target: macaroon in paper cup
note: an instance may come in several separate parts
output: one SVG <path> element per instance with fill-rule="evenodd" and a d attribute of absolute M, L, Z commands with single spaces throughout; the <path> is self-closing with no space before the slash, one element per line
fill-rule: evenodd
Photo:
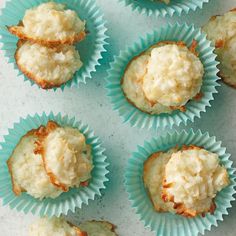
<path fill-rule="evenodd" d="M 168 25 L 157 30 L 149 34 L 144 38 L 141 39 L 125 50 L 121 51 L 119 55 L 114 57 L 114 60 L 111 64 L 108 73 L 107 81 L 106 85 L 107 95 L 110 99 L 114 110 L 117 110 L 124 122 L 129 122 L 132 126 L 136 126 L 140 128 L 152 129 L 156 130 L 160 128 L 171 127 L 175 125 L 179 126 L 182 122 L 186 125 L 188 120 L 193 122 L 196 117 L 200 118 L 201 112 L 205 112 L 207 107 L 211 106 L 209 101 L 213 100 L 213 95 L 217 92 L 216 87 L 220 86 L 217 81 L 219 78 L 217 75 L 218 71 L 217 67 L 218 63 L 216 60 L 216 56 L 210 42 L 206 39 L 206 35 L 192 25 L 190 27 L 186 24 L 180 24 L 176 23 L 175 25 Z M 199 57 L 204 67 L 203 83 L 201 89 L 202 98 L 197 100 L 192 99 L 185 105 L 186 111 L 175 110 L 171 114 L 165 113 L 157 115 L 153 115 L 143 112 L 128 102 L 120 84 L 126 68 L 128 64 L 133 58 L 149 48 L 151 46 L 161 41 L 181 41 L 185 42 L 187 46 L 190 46 L 193 40 L 196 40 L 198 45 L 196 50 L 199 53 Z"/>
<path fill-rule="evenodd" d="M 194 11 L 199 8 L 201 10 L 204 4 L 209 2 L 209 0 L 197 0 L 199 1 L 191 0 L 170 0 L 170 3 L 167 4 L 158 0 L 119 0 L 120 2 L 124 2 L 125 6 L 130 6 L 133 11 L 136 11 L 140 13 L 140 14 L 144 14 L 150 16 L 154 15 L 154 16 L 158 17 L 159 16 L 165 17 L 166 16 L 171 16 L 175 15 L 179 16 L 183 13 L 188 14 L 190 10 Z"/>
<path fill-rule="evenodd" d="M 135 209 L 140 218 L 144 223 L 146 227 L 150 227 L 156 234 L 157 236 L 161 235 L 182 236 L 196 236 L 199 234 L 204 234 L 205 230 L 210 230 L 212 226 L 217 226 L 219 221 L 223 221 L 223 215 L 228 215 L 227 209 L 231 207 L 231 203 L 234 199 L 235 188 L 236 184 L 235 179 L 236 177 L 234 168 L 232 168 L 232 161 L 229 160 L 230 154 L 226 153 L 226 149 L 221 146 L 221 142 L 217 141 L 215 137 L 211 137 L 208 133 L 202 133 L 199 129 L 196 133 L 192 129 L 188 132 L 185 131 L 168 133 L 164 136 L 161 136 L 151 139 L 150 142 L 146 141 L 143 146 L 138 146 L 137 151 L 133 153 L 131 158 L 128 160 L 128 164 L 125 173 L 125 185 L 132 205 Z M 192 144 L 203 147 L 207 150 L 218 154 L 220 159 L 220 163 L 225 166 L 229 175 L 230 185 L 229 185 L 218 193 L 215 200 L 216 208 L 214 214 L 207 214 L 203 217 L 186 218 L 182 216 L 169 213 L 159 213 L 155 211 L 146 191 L 143 182 L 143 166 L 146 159 L 153 153 L 159 151 L 164 151 L 176 146 L 177 144 L 180 146 L 185 144 L 186 145 Z"/>
<path fill-rule="evenodd" d="M 70 87 L 77 86 L 81 83 L 86 83 L 86 79 L 91 78 L 91 73 L 96 71 L 96 67 L 100 65 L 103 55 L 106 51 L 106 48 L 108 36 L 106 34 L 107 29 L 105 25 L 105 21 L 102 13 L 100 9 L 96 4 L 96 1 L 92 0 L 54 0 L 54 2 L 65 4 L 70 9 L 76 11 L 81 19 L 86 21 L 86 30 L 88 33 L 83 41 L 76 44 L 76 47 L 79 52 L 82 63 L 83 61 L 83 66 L 74 74 L 73 78 L 62 85 L 60 87 L 63 91 L 65 87 Z M 18 73 L 19 76 L 23 76 L 25 81 L 30 81 L 33 86 L 35 83 L 27 77 L 19 70 L 14 57 L 17 48 L 17 44 L 18 38 L 15 36 L 9 33 L 6 26 L 17 25 L 18 23 L 23 17 L 27 9 L 40 5 L 41 3 L 50 2 L 46 0 L 22 0 L 18 1 L 12 0 L 7 0 L 6 4 L 2 11 L 0 15 L 0 37 L 1 49 L 3 50 L 8 63 L 14 63 L 14 68 Z"/>
<path fill-rule="evenodd" d="M 109 180 L 106 176 L 108 173 L 107 166 L 109 165 L 106 160 L 107 158 L 104 154 L 105 149 L 101 146 L 101 142 L 98 137 L 94 136 L 94 132 L 90 130 L 88 126 L 76 121 L 75 118 L 70 118 L 67 116 L 62 116 L 60 113 L 55 115 L 51 112 L 48 116 L 44 113 L 41 115 L 36 114 L 33 116 L 28 116 L 25 118 L 20 118 L 19 122 L 15 123 L 13 128 L 9 129 L 9 133 L 4 137 L 4 141 L 0 144 L 1 148 L 0 153 L 1 158 L 0 165 L 0 198 L 2 199 L 3 205 L 9 205 L 11 209 L 15 209 L 26 214 L 30 212 L 35 215 L 46 216 L 59 216 L 62 214 L 66 214 L 70 211 L 75 212 L 76 208 L 81 208 L 83 204 L 88 204 L 89 200 L 94 200 L 96 196 L 101 196 L 101 190 L 106 188 L 104 184 Z M 26 193 L 22 193 L 19 197 L 15 195 L 12 190 L 12 184 L 6 161 L 8 160 L 14 149 L 22 136 L 32 129 L 38 128 L 41 125 L 46 125 L 49 120 L 53 120 L 62 126 L 69 126 L 77 128 L 85 135 L 87 144 L 90 144 L 92 148 L 93 163 L 94 167 L 91 173 L 92 177 L 87 187 L 73 188 L 54 199 L 48 198 L 41 200 L 35 198 Z"/>

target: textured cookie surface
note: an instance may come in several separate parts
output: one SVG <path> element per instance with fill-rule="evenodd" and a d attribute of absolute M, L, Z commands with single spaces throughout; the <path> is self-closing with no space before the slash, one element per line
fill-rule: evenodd
<path fill-rule="evenodd" d="M 204 214 L 208 212 L 214 213 L 215 208 L 214 199 L 217 193 L 229 184 L 228 174 L 225 168 L 220 165 L 218 155 L 198 147 L 191 147 L 186 150 L 181 150 L 172 154 L 170 159 L 165 167 L 163 186 L 163 199 L 168 202 L 175 202 L 175 208 L 177 213 L 188 217 L 193 217 L 199 214 Z"/>
<path fill-rule="evenodd" d="M 24 74 L 43 88 L 47 89 L 48 88 L 58 87 L 66 82 L 72 78 L 75 72 L 81 68 L 82 64 L 79 53 L 74 46 L 67 45 L 63 45 L 51 48 L 39 45 L 40 44 L 31 43 L 27 41 L 19 41 L 17 50 L 15 56 L 16 62 L 19 68 Z"/>
<path fill-rule="evenodd" d="M 46 45 L 68 44 L 72 44 L 83 39 L 85 36 L 85 23 L 80 19 L 75 11 L 69 9 L 65 9 L 65 5 L 52 2 L 47 2 L 49 3 L 44 3 L 34 8 L 26 10 L 25 14 L 22 20 L 18 26 L 12 26 L 8 27 L 9 31 L 17 36 L 22 39 L 31 41 Z"/>
<path fill-rule="evenodd" d="M 37 131 L 31 131 L 24 136 L 23 136 L 14 150 L 8 162 L 8 166 L 12 177 L 13 190 L 16 195 L 20 195 L 22 191 L 23 192 L 27 191 L 26 192 L 36 198 L 40 198 L 49 197 L 54 198 L 61 194 L 61 190 L 57 188 L 51 183 L 49 178 L 45 171 L 43 164 L 42 158 L 40 154 L 35 154 L 34 151 L 36 147 L 35 143 L 38 139 L 35 133 Z"/>
<path fill-rule="evenodd" d="M 220 68 L 220 75 L 225 83 L 226 83 L 233 87 L 236 87 L 236 58 L 235 54 L 236 50 L 236 30 L 235 26 L 236 22 L 236 10 L 234 9 L 221 16 L 213 16 L 209 21 L 202 29 L 207 34 L 207 38 L 213 42 L 216 48 L 215 52 L 218 56 L 218 60 L 220 61 L 219 70 Z"/>
<path fill-rule="evenodd" d="M 132 60 L 126 68 L 122 81 L 122 87 L 125 95 L 129 101 L 142 111 L 153 114 L 169 113 L 184 106 L 188 101 L 196 96 L 200 92 L 204 70 L 201 62 L 197 56 L 181 42 L 161 42 L 153 46 L 146 51 L 134 58 Z"/>
<path fill-rule="evenodd" d="M 201 62 L 196 55 L 189 51 L 189 49 L 185 46 L 173 44 L 169 44 L 171 45 L 166 45 L 152 49 L 147 67 L 147 72 L 143 79 L 143 88 L 146 98 L 153 103 L 157 103 L 158 102 L 165 106 L 181 106 L 185 105 L 188 101 L 199 93 L 202 84 L 203 70 L 203 66 Z"/>
<path fill-rule="evenodd" d="M 41 140 L 41 149 L 46 171 L 50 177 L 51 181 L 58 187 L 60 187 L 63 191 L 67 191 L 71 187 L 79 187 L 83 183 L 87 181 L 91 178 L 91 172 L 93 167 L 92 160 L 91 149 L 90 145 L 86 144 L 85 136 L 77 129 L 69 127 L 59 127 L 56 123 L 51 121 L 47 125 L 45 131 Z"/>
<path fill-rule="evenodd" d="M 165 211 L 169 211 L 174 212 L 173 205 L 175 205 L 171 202 L 164 202 L 162 198 L 162 182 L 163 182 L 165 166 L 169 160 L 172 154 L 177 149 L 173 148 L 167 152 L 158 152 L 153 154 L 146 160 L 144 164 L 143 175 L 144 184 L 148 192 L 150 198 L 154 206 L 155 210 L 159 211 L 160 212 Z"/>

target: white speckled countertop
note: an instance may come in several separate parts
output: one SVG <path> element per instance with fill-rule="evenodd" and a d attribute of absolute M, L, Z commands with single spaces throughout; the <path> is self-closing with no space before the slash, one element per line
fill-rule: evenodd
<path fill-rule="evenodd" d="M 12 125 L 20 116 L 24 117 L 28 114 L 45 111 L 61 112 L 77 118 L 90 125 L 103 141 L 110 164 L 110 182 L 102 198 L 97 199 L 73 215 L 68 215 L 75 223 L 87 219 L 107 219 L 118 226 L 118 231 L 121 236 L 155 236 L 149 229 L 145 229 L 142 223 L 132 209 L 123 185 L 124 168 L 128 159 L 138 144 L 142 145 L 145 140 L 157 135 L 153 132 L 130 127 L 129 124 L 122 124 L 121 120 L 117 113 L 112 111 L 110 103 L 106 97 L 104 87 L 104 79 L 106 75 L 107 64 L 112 58 L 113 54 L 116 54 L 127 45 L 131 44 L 141 36 L 166 23 L 175 21 L 193 23 L 199 26 L 205 22 L 210 16 L 222 13 L 236 6 L 236 0 L 211 0 L 209 4 L 204 5 L 204 9 L 191 12 L 188 16 L 184 15 L 180 18 L 176 17 L 169 19 L 146 17 L 133 12 L 129 7 L 125 7 L 116 0 L 96 0 L 103 10 L 108 23 L 109 33 L 111 37 L 109 50 L 104 63 L 87 83 L 79 88 L 67 89 L 63 92 L 43 91 L 26 83 L 13 71 L 12 66 L 6 63 L 0 50 L 0 140 Z M 207 113 L 203 114 L 201 119 L 197 119 L 194 124 L 189 123 L 186 129 L 191 127 L 195 129 L 199 128 L 217 137 L 232 155 L 231 159 L 236 162 L 236 121 L 235 117 L 236 103 L 236 90 L 223 85 L 219 89 L 219 93 L 215 98 L 211 108 L 207 108 Z M 12 211 L 7 207 L 0 206 L 0 236 L 27 236 L 27 225 L 35 218 L 31 215 L 26 215 Z M 206 232 L 207 236 L 231 236 L 236 235 L 236 202 L 229 211 L 229 216 L 225 217 L 224 222 L 220 222 L 219 227 L 214 227 L 211 232 Z M 0 0 L 0 7 L 3 7 L 5 0 Z M 179 130 L 185 127 L 178 127 Z"/>

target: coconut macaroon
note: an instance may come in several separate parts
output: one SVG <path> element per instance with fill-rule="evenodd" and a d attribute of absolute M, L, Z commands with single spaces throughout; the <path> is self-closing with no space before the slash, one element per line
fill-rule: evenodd
<path fill-rule="evenodd" d="M 93 168 L 91 153 L 91 148 L 89 144 L 87 146 L 85 136 L 77 129 L 69 127 L 61 127 L 56 123 L 50 120 L 47 125 L 43 131 L 40 135 L 40 140 L 38 143 L 38 148 L 37 152 L 41 153 L 46 171 L 52 183 L 56 186 L 64 191 L 68 191 L 72 187 L 78 187 L 81 185 L 86 185 L 86 183 L 91 177 L 91 172 Z"/>
<path fill-rule="evenodd" d="M 214 200 L 217 193 L 229 184 L 229 179 L 227 171 L 224 167 L 220 165 L 218 155 L 196 146 L 188 146 L 190 147 L 185 147 L 181 150 L 171 155 L 171 157 L 165 167 L 163 185 L 162 197 L 165 202 L 173 202 L 176 213 L 188 217 L 194 217 L 198 215 L 204 215 L 209 212 L 213 214 L 216 207 Z"/>
<path fill-rule="evenodd" d="M 158 152 L 151 155 L 144 164 L 143 175 L 144 184 L 148 192 L 150 198 L 156 211 L 161 212 L 172 212 L 187 217 L 194 217 L 198 215 L 204 216 L 207 213 L 214 213 L 216 206 L 214 202 L 217 193 L 229 184 L 229 177 L 226 168 L 220 165 L 218 155 L 199 147 L 190 145 L 191 146 L 183 146 L 180 150 L 176 147 L 164 152 Z"/>
<path fill-rule="evenodd" d="M 52 2 L 43 3 L 38 6 L 31 9 L 26 10 L 25 14 L 21 22 L 16 26 L 9 26 L 8 29 L 11 33 L 24 40 L 29 40 L 33 42 L 50 46 L 54 46 L 60 44 L 72 44 L 76 42 L 80 41 L 86 37 L 85 28 L 85 22 L 81 20 L 75 11 L 68 9 L 67 10 L 65 5 Z"/>
<path fill-rule="evenodd" d="M 75 11 L 65 8 L 65 5 L 52 2 L 48 2 L 27 10 L 21 22 L 16 26 L 7 27 L 9 31 L 20 39 L 17 45 L 15 56 L 16 63 L 21 71 L 30 79 L 37 83 L 41 87 L 44 89 L 48 89 L 58 87 L 70 80 L 73 76 L 75 72 L 81 68 L 82 64 L 79 53 L 74 46 L 70 45 L 80 41 L 85 38 L 85 23 L 80 19 Z"/>
<path fill-rule="evenodd" d="M 91 177 L 91 173 L 93 166 L 91 150 L 90 145 L 86 144 L 85 136 L 77 129 L 69 127 L 61 127 L 56 123 L 52 121 L 49 121 L 46 127 L 41 125 L 38 129 L 32 130 L 22 137 L 7 162 L 9 171 L 11 175 L 13 191 L 17 197 L 23 192 L 26 192 L 33 197 L 41 199 L 46 198 L 57 198 L 61 193 L 66 192 L 73 187 L 87 186 Z"/>
<path fill-rule="evenodd" d="M 29 236 L 46 236 L 50 235 L 65 236 L 117 236 L 116 232 L 115 231 L 115 226 L 109 222 L 105 221 L 87 221 L 79 225 L 79 227 L 76 226 L 66 221 L 65 219 L 56 217 L 50 218 L 45 217 L 38 220 L 29 227 Z"/>
<path fill-rule="evenodd" d="M 35 153 L 34 151 L 36 147 L 36 143 L 38 139 L 37 134 L 37 130 L 32 130 L 22 137 L 13 152 L 7 163 L 11 175 L 13 188 L 14 193 L 18 196 L 23 192 L 26 192 L 32 196 L 36 198 L 41 198 L 47 197 L 54 198 L 60 195 L 62 191 L 54 186 L 50 181 L 50 177 L 46 174 L 41 156 Z"/>
<path fill-rule="evenodd" d="M 162 198 L 162 183 L 164 175 L 164 168 L 171 156 L 176 150 L 176 148 L 173 148 L 166 152 L 157 152 L 153 154 L 145 161 L 144 165 L 143 174 L 143 178 L 144 184 L 148 192 L 149 196 L 156 211 L 160 212 L 173 211 L 173 203 L 164 202 Z"/>
<path fill-rule="evenodd" d="M 15 59 L 18 66 L 21 71 L 29 78 L 37 83 L 41 87 L 44 89 L 50 89 L 48 88 L 58 87 L 70 80 L 73 76 L 75 72 L 81 68 L 82 64 L 79 53 L 74 46 L 70 45 L 60 45 L 56 47 L 47 47 L 27 41 L 19 41 L 17 50 L 15 54 Z"/>
<path fill-rule="evenodd" d="M 188 101 L 198 96 L 201 89 L 204 71 L 203 65 L 197 55 L 196 49 L 197 43 L 194 41 L 189 49 L 183 42 L 161 42 L 153 46 L 133 59 L 128 65 L 121 81 L 123 91 L 128 101 L 144 112 L 152 114 L 170 113 L 174 110 L 178 110 L 185 111 L 185 106 Z"/>
<path fill-rule="evenodd" d="M 236 22 L 236 9 L 234 9 L 221 16 L 213 16 L 209 21 L 202 29 L 207 35 L 207 38 L 213 42 L 216 48 L 215 52 L 218 56 L 220 63 L 219 67 L 220 71 L 220 75 L 224 82 L 233 87 L 236 88 L 236 55 L 235 57 L 236 51 L 236 30 L 235 26 Z"/>
<path fill-rule="evenodd" d="M 49 218 L 51 219 L 44 217 L 46 218 L 41 218 L 34 223 L 29 227 L 29 236 L 50 236 L 48 235 L 54 236 L 52 235 L 61 236 L 87 236 L 87 233 L 81 231 L 80 228 L 77 227 L 67 222 L 62 218 L 56 218 L 58 217 Z"/>
<path fill-rule="evenodd" d="M 115 231 L 116 225 L 115 227 L 112 223 L 105 221 L 86 221 L 79 225 L 80 229 L 85 232 L 86 232 L 88 236 L 118 236 Z"/>

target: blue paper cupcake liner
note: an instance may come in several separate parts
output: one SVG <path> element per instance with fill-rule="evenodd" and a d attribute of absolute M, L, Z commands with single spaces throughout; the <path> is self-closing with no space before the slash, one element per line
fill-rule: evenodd
<path fill-rule="evenodd" d="M 98 137 L 94 136 L 94 132 L 90 130 L 88 126 L 76 121 L 75 118 L 70 118 L 67 116 L 62 116 L 60 113 L 55 115 L 51 112 L 48 116 L 44 113 L 41 115 L 36 114 L 33 116 L 27 116 L 25 119 L 21 118 L 19 122 L 14 124 L 13 128 L 9 130 L 9 134 L 3 137 L 5 140 L 0 144 L 1 148 L 0 153 L 1 158 L 0 165 L 0 198 L 2 198 L 3 205 L 9 205 L 11 209 L 15 209 L 20 212 L 28 213 L 30 212 L 35 215 L 46 216 L 59 216 L 62 214 L 66 214 L 70 211 L 75 212 L 76 208 L 81 208 L 83 204 L 88 204 L 89 200 L 94 200 L 96 196 L 101 196 L 101 190 L 106 188 L 104 184 L 109 180 L 106 176 L 108 173 L 107 166 L 109 165 L 106 160 L 107 158 L 104 154 L 105 149 L 101 146 L 101 142 Z M 40 200 L 35 198 L 23 192 L 20 196 L 15 196 L 12 190 L 12 184 L 6 161 L 8 160 L 12 152 L 22 136 L 30 130 L 37 128 L 41 125 L 46 125 L 49 120 L 55 121 L 62 126 L 69 126 L 77 128 L 85 135 L 87 143 L 91 145 L 92 151 L 93 163 L 94 167 L 91 173 L 92 177 L 88 186 L 87 187 L 75 188 L 71 189 L 67 192 L 63 193 L 55 199 L 49 199 L 51 198 Z"/>
<path fill-rule="evenodd" d="M 140 218 L 146 226 L 150 227 L 153 232 L 154 230 L 157 236 L 163 235 L 180 236 L 197 236 L 199 233 L 203 235 L 206 230 L 210 230 L 212 226 L 217 226 L 219 221 L 223 221 L 223 215 L 228 215 L 227 209 L 231 207 L 231 203 L 234 199 L 235 188 L 236 184 L 235 179 L 236 179 L 235 170 L 232 166 L 232 161 L 229 160 L 230 154 L 226 153 L 226 149 L 221 146 L 221 142 L 217 141 L 215 137 L 210 137 L 208 133 L 202 133 L 199 129 L 196 133 L 191 129 L 189 132 L 183 131 L 179 133 L 178 132 L 168 133 L 164 136 L 160 136 L 152 139 L 148 142 L 146 141 L 142 147 L 138 145 L 138 150 L 131 155 L 133 156 L 129 159 L 125 174 L 125 185 L 132 205 L 135 209 Z M 175 215 L 171 213 L 159 213 L 155 211 L 146 191 L 143 182 L 143 166 L 145 161 L 152 153 L 160 151 L 165 151 L 177 145 L 182 146 L 180 145 L 189 145 L 193 144 L 202 147 L 211 152 L 218 154 L 220 159 L 220 163 L 226 167 L 230 180 L 230 185 L 225 188 L 217 194 L 215 201 L 217 207 L 213 215 L 207 213 L 205 217 L 186 218 L 179 215 Z"/>
<path fill-rule="evenodd" d="M 217 82 L 218 78 L 217 73 L 218 73 L 216 57 L 214 53 L 214 49 L 211 45 L 210 41 L 206 40 L 206 35 L 192 25 L 183 24 L 181 25 L 177 23 L 174 25 L 168 25 L 152 33 L 141 39 L 125 50 L 121 51 L 119 55 L 115 56 L 114 60 L 111 64 L 111 68 L 108 72 L 107 83 L 106 82 L 107 95 L 110 99 L 114 110 L 117 110 L 124 122 L 129 122 L 132 126 L 136 126 L 140 128 L 154 129 L 155 130 L 169 126 L 171 128 L 174 124 L 178 126 L 182 123 L 187 124 L 188 120 L 193 122 L 195 117 L 200 118 L 200 113 L 206 111 L 206 107 L 210 106 L 210 101 L 213 100 L 213 94 L 217 92 L 216 87 L 220 85 Z M 128 102 L 120 85 L 124 72 L 129 62 L 136 56 L 158 42 L 163 41 L 184 41 L 189 47 L 194 39 L 198 42 L 197 52 L 199 53 L 199 57 L 204 67 L 205 74 L 204 72 L 203 82 L 201 90 L 203 96 L 199 101 L 193 100 L 189 101 L 186 105 L 186 111 L 182 112 L 178 110 L 174 111 L 170 114 L 151 115 L 143 112 Z"/>
<path fill-rule="evenodd" d="M 170 4 L 166 4 L 160 1 L 156 0 L 119 0 L 120 2 L 124 2 L 125 6 L 130 6 L 133 11 L 136 11 L 140 13 L 140 14 L 144 14 L 150 16 L 154 15 L 155 17 L 161 16 L 163 17 L 168 16 L 172 17 L 174 15 L 180 16 L 183 13 L 188 14 L 190 10 L 194 11 L 199 8 L 201 10 L 204 4 L 209 2 L 209 0 L 170 0 Z"/>
<path fill-rule="evenodd" d="M 100 65 L 103 55 L 106 51 L 106 48 L 108 36 L 106 34 L 107 29 L 105 26 L 105 21 L 102 13 L 100 9 L 96 6 L 96 2 L 93 0 L 66 0 L 55 0 L 54 2 L 60 3 L 64 3 L 70 9 L 76 11 L 81 19 L 86 21 L 86 29 L 89 33 L 83 41 L 75 45 L 79 52 L 83 66 L 76 72 L 71 80 L 64 84 L 60 87 L 63 91 L 65 87 L 70 87 L 77 86 L 81 83 L 86 84 L 86 79 L 91 78 L 91 73 L 96 71 L 97 66 Z M 32 86 L 35 84 L 32 80 L 28 79 L 18 68 L 15 61 L 14 55 L 17 48 L 17 44 L 18 38 L 15 36 L 9 33 L 6 26 L 17 25 L 18 23 L 23 17 L 27 9 L 37 6 L 40 4 L 49 1 L 43 0 L 11 0 L 6 2 L 5 8 L 2 11 L 0 18 L 0 41 L 2 44 L 1 48 L 4 52 L 8 62 L 14 64 L 14 69 L 18 71 L 19 76 L 23 75 L 25 81 L 30 81 Z M 54 88 L 55 91 L 58 88 Z"/>

